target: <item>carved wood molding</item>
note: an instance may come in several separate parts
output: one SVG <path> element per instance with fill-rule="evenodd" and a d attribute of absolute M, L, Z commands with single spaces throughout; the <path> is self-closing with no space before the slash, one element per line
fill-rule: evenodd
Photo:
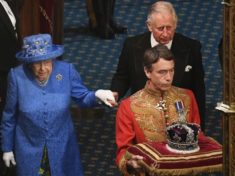
<path fill-rule="evenodd" d="M 234 6 L 226 6 L 225 4 L 224 13 L 224 60 L 224 70 L 224 95 L 224 99 L 226 104 L 233 105 L 235 102 L 235 76 L 235 0 L 230 0 L 234 2 Z"/>
<path fill-rule="evenodd" d="M 226 104 L 230 105 L 231 109 L 235 109 L 235 0 L 225 0 L 224 3 L 224 17 L 223 46 L 223 64 L 224 62 L 223 69 L 224 83 L 223 100 Z M 235 113 L 231 113 L 229 114 L 224 114 L 223 123 L 223 149 L 224 163 L 223 176 L 235 176 Z"/>

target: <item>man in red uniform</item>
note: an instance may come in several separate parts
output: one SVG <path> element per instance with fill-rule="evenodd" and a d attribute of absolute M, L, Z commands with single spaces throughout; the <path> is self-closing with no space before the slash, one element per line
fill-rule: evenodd
<path fill-rule="evenodd" d="M 121 172 L 125 175 L 129 175 L 131 171 L 138 175 L 141 171 L 141 167 L 138 164 L 138 160 L 144 159 L 140 156 L 136 155 L 127 160 L 125 157 L 126 151 L 130 146 L 147 141 L 155 141 L 157 142 L 166 141 L 166 135 L 165 131 L 167 126 L 178 120 L 179 116 L 175 107 L 175 101 L 182 101 L 186 112 L 186 121 L 192 123 L 200 124 L 200 117 L 197 104 L 194 96 L 191 90 L 181 88 L 172 86 L 172 82 L 174 74 L 174 65 L 175 67 L 174 57 L 170 50 L 165 45 L 158 45 L 145 51 L 143 62 L 144 71 L 148 79 L 144 88 L 134 94 L 121 102 L 120 106 L 117 113 L 116 124 L 116 132 L 117 154 L 116 162 Z"/>

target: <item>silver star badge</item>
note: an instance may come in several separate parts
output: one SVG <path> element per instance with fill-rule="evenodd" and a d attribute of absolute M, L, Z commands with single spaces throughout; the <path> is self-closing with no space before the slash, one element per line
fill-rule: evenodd
<path fill-rule="evenodd" d="M 160 100 L 158 104 L 157 102 L 156 108 L 159 110 L 166 110 L 166 101 L 164 100 Z"/>

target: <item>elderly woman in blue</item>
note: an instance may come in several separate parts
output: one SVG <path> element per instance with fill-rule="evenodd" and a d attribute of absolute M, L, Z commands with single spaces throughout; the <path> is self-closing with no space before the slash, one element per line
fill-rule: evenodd
<path fill-rule="evenodd" d="M 109 106 L 114 106 L 116 103 L 113 94 L 110 90 L 104 90 L 100 89 L 96 91 L 89 91 L 84 85 L 79 74 L 75 69 L 72 64 L 67 63 L 53 59 L 63 54 L 63 47 L 59 45 L 52 45 L 50 34 L 40 34 L 29 36 L 24 38 L 24 45 L 22 51 L 15 55 L 23 64 L 11 70 L 8 79 L 8 88 L 6 105 L 3 113 L 2 126 L 2 133 L 3 139 L 2 143 L 3 157 L 6 166 L 9 167 L 11 164 L 16 165 L 18 176 L 36 176 L 40 175 L 63 176 L 83 176 L 81 165 L 78 145 L 70 113 L 70 102 L 71 98 L 81 107 L 93 107 L 99 104 L 97 99 Z"/>

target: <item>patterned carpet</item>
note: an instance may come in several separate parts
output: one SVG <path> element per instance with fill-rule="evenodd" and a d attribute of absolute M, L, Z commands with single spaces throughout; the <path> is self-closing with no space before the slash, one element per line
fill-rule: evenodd
<path fill-rule="evenodd" d="M 115 13 L 116 20 L 120 23 L 128 27 L 128 34 L 122 35 L 117 35 L 115 40 L 102 40 L 90 33 L 87 27 L 88 20 L 86 10 L 85 0 L 65 0 L 65 13 L 64 17 L 65 23 L 64 25 L 65 37 L 64 41 L 65 45 L 65 51 L 64 59 L 74 64 L 80 73 L 85 84 L 89 89 L 94 90 L 99 88 L 108 89 L 117 65 L 119 55 L 121 51 L 123 42 L 126 37 L 138 34 L 147 30 L 145 23 L 147 10 L 150 4 L 154 2 L 153 0 L 120 0 L 116 2 Z M 219 112 L 214 110 L 216 103 L 222 99 L 222 74 L 219 62 L 217 48 L 222 32 L 222 12 L 223 8 L 219 0 L 171 0 L 176 9 L 179 19 L 177 31 L 182 33 L 192 38 L 200 40 L 203 46 L 202 51 L 205 72 L 207 117 L 206 122 L 206 134 L 222 142 L 221 115 Z M 119 173 L 115 165 L 115 117 L 116 109 L 105 108 L 105 109 L 84 110 L 76 113 L 81 113 L 81 118 L 75 118 L 75 122 L 77 130 L 80 147 L 81 155 L 85 176 L 118 176 Z M 222 175 L 220 174 L 210 174 L 213 175 Z"/>

